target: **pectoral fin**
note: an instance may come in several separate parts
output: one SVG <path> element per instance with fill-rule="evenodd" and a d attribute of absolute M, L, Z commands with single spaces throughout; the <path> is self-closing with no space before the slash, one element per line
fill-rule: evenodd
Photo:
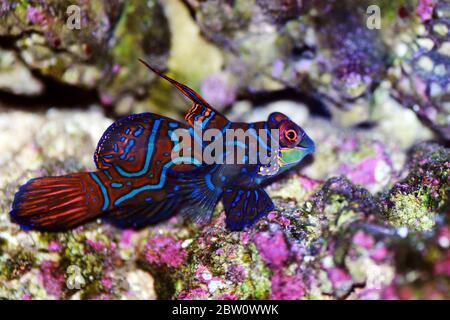
<path fill-rule="evenodd" d="M 181 172 L 168 171 L 168 184 L 177 186 L 178 189 L 176 197 L 179 199 L 184 199 L 178 212 L 182 215 L 189 218 L 193 222 L 200 224 L 208 223 L 211 219 L 215 207 L 220 198 L 222 191 L 221 187 L 216 184 L 215 178 L 213 178 L 214 173 L 220 172 L 223 168 L 219 165 L 207 166 L 199 167 L 189 171 Z"/>
<path fill-rule="evenodd" d="M 226 215 L 226 223 L 228 228 L 233 231 L 239 231 L 254 224 L 258 220 L 269 212 L 274 209 L 274 205 L 267 193 L 262 188 L 250 189 L 235 187 L 224 191 L 223 195 L 223 199 Z"/>

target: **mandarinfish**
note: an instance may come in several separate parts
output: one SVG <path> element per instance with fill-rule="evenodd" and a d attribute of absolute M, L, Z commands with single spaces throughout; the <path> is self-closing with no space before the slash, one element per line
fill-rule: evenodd
<path fill-rule="evenodd" d="M 145 113 L 126 116 L 113 123 L 105 132 L 99 142 L 94 155 L 94 160 L 98 170 L 94 172 L 82 172 L 54 177 L 43 177 L 30 180 L 16 193 L 11 212 L 11 219 L 26 230 L 58 231 L 70 229 L 95 219 L 100 218 L 120 227 L 129 228 L 141 228 L 169 218 L 176 214 L 186 215 L 198 223 L 209 222 L 217 202 L 222 199 L 226 214 L 226 225 L 231 230 L 241 230 L 252 225 L 274 208 L 274 204 L 261 186 L 263 182 L 298 164 L 305 156 L 314 152 L 314 143 L 301 128 L 282 113 L 272 113 L 266 121 L 251 123 L 232 122 L 213 108 L 195 91 L 157 71 L 141 60 L 151 70 L 174 85 L 185 95 L 193 101 L 193 106 L 186 115 L 184 123 L 153 113 Z M 230 130 L 243 130 L 252 139 L 219 142 L 225 147 L 231 145 L 237 149 L 244 150 L 242 161 L 219 161 L 209 164 L 198 158 L 198 153 L 189 156 L 186 148 L 180 151 L 180 132 L 185 132 L 200 148 L 200 153 L 208 151 L 209 145 L 198 136 L 196 126 L 202 130 L 215 129 L 214 141 L 219 141 Z M 249 144 L 256 141 L 259 148 L 257 152 L 252 151 Z M 214 160 L 226 155 L 229 151 L 214 155 Z M 178 155 L 174 157 L 174 151 L 178 151 Z"/>

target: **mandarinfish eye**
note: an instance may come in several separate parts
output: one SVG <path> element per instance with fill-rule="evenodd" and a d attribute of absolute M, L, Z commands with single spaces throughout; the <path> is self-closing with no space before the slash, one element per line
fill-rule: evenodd
<path fill-rule="evenodd" d="M 290 121 L 286 121 L 286 122 L 281 124 L 280 129 L 280 140 L 281 146 L 286 147 L 293 147 L 297 145 L 301 139 L 301 129 L 294 123 Z"/>
<path fill-rule="evenodd" d="M 296 131 L 292 129 L 290 129 L 286 131 L 285 134 L 286 139 L 290 141 L 296 141 L 298 137 L 298 135 Z"/>

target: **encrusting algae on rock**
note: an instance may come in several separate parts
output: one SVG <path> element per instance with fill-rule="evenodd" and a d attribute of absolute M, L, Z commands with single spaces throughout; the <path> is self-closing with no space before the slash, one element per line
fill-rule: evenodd
<path fill-rule="evenodd" d="M 405 179 L 396 184 L 383 198 L 384 210 L 390 223 L 395 226 L 406 226 L 412 230 L 423 231 L 429 231 L 433 229 L 438 214 L 444 214 L 449 203 L 450 191 L 450 151 L 436 144 L 430 144 L 424 143 L 414 147 L 410 153 L 408 161 L 408 168 L 409 172 Z"/>
<path fill-rule="evenodd" d="M 369 2 L 333 1 L 213 1 L 154 1 L 81 2 L 83 28 L 75 34 L 64 29 L 66 2 L 5 1 L 0 7 L 0 36 L 0 56 L 0 105 L 0 298 L 17 299 L 450 299 L 450 164 L 448 103 L 445 95 L 448 84 L 448 33 L 444 23 L 448 16 L 448 1 L 415 0 L 379 2 L 383 18 L 381 30 L 365 28 Z M 17 188 L 31 178 L 94 170 L 91 157 L 100 134 L 122 113 L 156 111 L 175 117 L 185 105 L 173 91 L 143 70 L 136 58 L 145 58 L 171 75 L 179 76 L 234 121 L 252 122 L 266 118 L 271 112 L 281 111 L 300 124 L 316 143 L 316 154 L 265 187 L 275 207 L 250 228 L 234 232 L 227 230 L 225 209 L 220 202 L 213 212 L 211 223 L 203 227 L 179 216 L 141 230 L 121 229 L 98 220 L 69 231 L 54 233 L 23 231 L 8 216 Z M 60 110 L 57 99 L 46 101 L 46 91 L 59 83 L 55 90 L 74 98 Z M 183 51 L 189 32 L 198 44 Z M 176 20 L 178 10 L 183 10 L 183 19 Z"/>

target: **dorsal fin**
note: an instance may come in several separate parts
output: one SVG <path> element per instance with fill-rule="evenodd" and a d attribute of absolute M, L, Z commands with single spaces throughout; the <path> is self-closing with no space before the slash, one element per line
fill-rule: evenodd
<path fill-rule="evenodd" d="M 176 87 L 180 91 L 193 102 L 193 105 L 186 115 L 185 120 L 193 127 L 196 121 L 201 123 L 203 129 L 214 128 L 221 129 L 229 124 L 229 120 L 211 106 L 196 92 L 192 89 L 185 85 L 171 78 L 164 74 L 160 71 L 150 66 L 148 63 L 141 59 L 138 60 L 145 65 L 149 69 L 162 78 L 166 80 Z"/>
<path fill-rule="evenodd" d="M 203 129 L 207 129 L 211 128 L 222 129 L 226 127 L 230 124 L 230 121 L 220 113 L 209 107 L 204 106 L 196 103 L 195 102 L 184 118 L 192 128 L 196 122 L 200 124 Z"/>

